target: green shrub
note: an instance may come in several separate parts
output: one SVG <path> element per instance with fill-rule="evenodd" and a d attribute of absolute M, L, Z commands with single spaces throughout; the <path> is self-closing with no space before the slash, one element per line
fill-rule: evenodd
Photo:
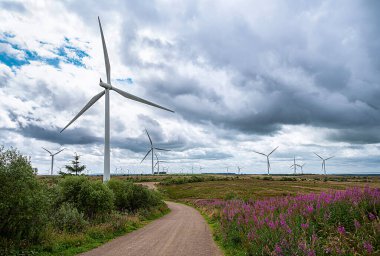
<path fill-rule="evenodd" d="M 112 179 L 107 184 L 112 191 L 115 195 L 115 205 L 116 209 L 120 211 L 124 211 L 135 212 L 141 209 L 148 209 L 156 206 L 162 203 L 161 199 L 157 192 L 148 189 L 140 185 L 137 185 L 127 181 Z"/>
<path fill-rule="evenodd" d="M 57 212 L 55 213 L 54 218 L 54 226 L 60 231 L 65 231 L 69 233 L 75 233 L 83 230 L 88 223 L 84 218 L 84 214 L 79 212 L 74 206 L 69 203 L 63 203 Z"/>
<path fill-rule="evenodd" d="M 100 181 L 90 181 L 87 177 L 83 176 L 65 176 L 59 183 L 59 198 L 58 203 L 63 203 L 65 202 L 70 203 L 80 211 L 84 213 L 87 217 L 91 218 L 111 212 L 113 208 L 114 200 L 114 195 L 112 191 L 105 185 Z"/>
<path fill-rule="evenodd" d="M 48 196 L 46 187 L 39 183 L 31 166 L 29 160 L 14 149 L 5 150 L 4 147 L 0 147 L 0 236 L 1 240 L 7 239 L 13 241 L 14 245 L 22 241 L 29 243 L 32 242 L 38 242 L 44 234 L 48 218 L 48 214 L 50 207 L 50 201 Z"/>

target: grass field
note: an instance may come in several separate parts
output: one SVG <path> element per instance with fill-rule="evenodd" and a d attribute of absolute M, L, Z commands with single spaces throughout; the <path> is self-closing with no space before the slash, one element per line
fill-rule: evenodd
<path fill-rule="evenodd" d="M 177 200 L 184 199 L 221 199 L 237 197 L 243 199 L 260 199 L 275 196 L 296 195 L 302 193 L 320 192 L 335 189 L 342 190 L 351 187 L 363 187 L 367 186 L 380 188 L 380 179 L 376 177 L 345 178 L 329 176 L 326 182 L 323 176 L 305 176 L 294 178 L 277 176 L 270 180 L 263 176 L 249 176 L 251 177 L 235 178 L 228 180 L 209 181 L 181 184 L 159 185 L 159 190 L 166 196 L 171 199 Z"/>

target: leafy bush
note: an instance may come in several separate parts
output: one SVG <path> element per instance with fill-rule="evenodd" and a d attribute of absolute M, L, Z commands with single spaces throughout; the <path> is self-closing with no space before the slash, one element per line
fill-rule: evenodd
<path fill-rule="evenodd" d="M 124 211 L 135 212 L 141 209 L 148 209 L 156 206 L 162 203 L 161 199 L 157 192 L 148 189 L 140 185 L 137 185 L 127 181 L 112 179 L 107 184 L 112 191 L 115 195 L 115 205 L 116 209 L 120 211 Z"/>
<path fill-rule="evenodd" d="M 14 149 L 5 150 L 4 147 L 0 147 L 0 238 L 10 240 L 17 245 L 20 241 L 31 242 L 38 242 L 44 234 L 48 217 L 48 213 L 50 205 L 50 201 L 47 195 L 46 187 L 39 183 L 31 166 L 29 160 Z"/>
<path fill-rule="evenodd" d="M 90 181 L 87 177 L 83 176 L 66 176 L 58 183 L 59 189 L 59 197 L 58 203 L 63 203 L 65 202 L 70 203 L 80 211 L 84 213 L 87 217 L 91 218 L 111 212 L 113 208 L 114 200 L 114 195 L 112 191 L 105 185 L 100 181 Z"/>
<path fill-rule="evenodd" d="M 84 218 L 84 214 L 79 212 L 72 204 L 68 203 L 63 203 L 57 212 L 55 213 L 54 218 L 54 225 L 57 229 L 61 231 L 65 231 L 69 233 L 73 233 L 78 232 L 83 230 L 88 223 Z"/>

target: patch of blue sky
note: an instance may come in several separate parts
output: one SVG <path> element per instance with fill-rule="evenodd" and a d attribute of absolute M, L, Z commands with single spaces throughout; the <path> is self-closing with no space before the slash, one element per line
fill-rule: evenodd
<path fill-rule="evenodd" d="M 60 62 L 69 63 L 81 67 L 85 67 L 83 62 L 83 58 L 90 56 L 84 51 L 71 45 L 67 45 L 56 48 L 54 52 L 58 57 L 45 57 L 39 56 L 37 52 L 26 49 L 22 49 L 17 45 L 10 42 L 5 39 L 14 37 L 14 35 L 7 33 L 3 33 L 0 37 L 0 43 L 4 43 L 9 45 L 14 49 L 25 53 L 25 59 L 20 59 L 5 52 L 0 52 L 0 62 L 1 62 L 10 67 L 18 67 L 30 64 L 31 61 L 37 61 L 42 62 L 55 67 L 56 68 L 60 68 Z M 65 44 L 68 44 L 69 42 L 68 38 L 65 38 Z M 40 42 L 41 45 L 49 43 L 46 42 Z"/>
<path fill-rule="evenodd" d="M 122 83 L 133 84 L 133 79 L 131 78 L 123 78 L 121 79 L 116 79 L 116 81 Z"/>

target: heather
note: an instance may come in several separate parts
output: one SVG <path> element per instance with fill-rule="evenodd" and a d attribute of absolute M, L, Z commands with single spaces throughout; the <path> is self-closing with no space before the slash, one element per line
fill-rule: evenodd
<path fill-rule="evenodd" d="M 380 224 L 379 220 L 380 204 L 380 189 L 365 187 L 367 188 L 351 188 L 341 191 L 331 191 L 318 194 L 313 193 L 304 195 L 293 196 L 273 197 L 262 200 L 211 200 L 197 200 L 195 204 L 217 220 L 219 225 L 218 232 L 223 245 L 229 252 L 234 251 L 234 254 L 253 255 L 380 255 Z"/>

